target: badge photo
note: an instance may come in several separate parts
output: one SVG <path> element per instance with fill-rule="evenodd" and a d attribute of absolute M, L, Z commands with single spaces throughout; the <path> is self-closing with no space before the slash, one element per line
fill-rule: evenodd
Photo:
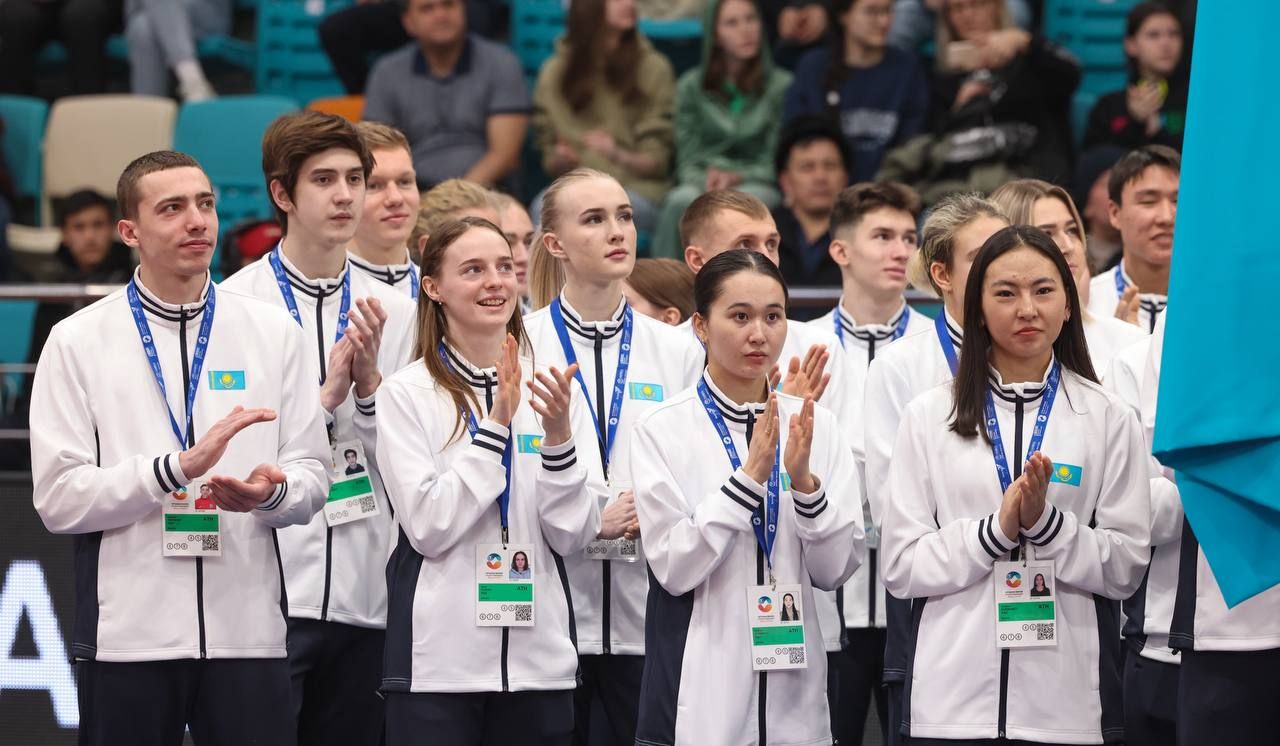
<path fill-rule="evenodd" d="M 485 544 L 476 546 L 476 626 L 534 627 L 535 552 L 532 544 Z"/>
<path fill-rule="evenodd" d="M 751 635 L 751 655 L 753 671 L 793 670 L 807 668 L 807 654 L 804 635 L 804 615 L 802 586 L 798 584 L 750 586 L 747 590 L 747 611 Z"/>
<path fill-rule="evenodd" d="M 589 543 L 583 551 L 585 559 L 617 561 L 632 563 L 637 562 L 640 556 L 640 539 L 628 539 L 620 537 L 616 539 L 597 539 Z M 599 508 L 602 513 L 610 503 L 618 499 L 622 493 L 633 489 L 630 481 L 609 481 L 607 493 L 599 497 Z"/>
<path fill-rule="evenodd" d="M 198 557 L 221 556 L 220 520 L 221 516 L 206 480 L 199 479 L 166 495 L 162 517 L 162 555 L 168 557 Z"/>
<path fill-rule="evenodd" d="M 380 508 L 374 492 L 363 445 L 357 440 L 349 440 L 335 443 L 332 452 L 332 484 L 324 509 L 326 523 L 330 526 L 336 526 L 373 517 L 380 514 Z"/>
<path fill-rule="evenodd" d="M 1011 561 L 995 563 L 993 580 L 996 609 L 996 641 L 998 649 L 1017 648 L 1056 647 L 1056 581 L 1053 561 Z"/>

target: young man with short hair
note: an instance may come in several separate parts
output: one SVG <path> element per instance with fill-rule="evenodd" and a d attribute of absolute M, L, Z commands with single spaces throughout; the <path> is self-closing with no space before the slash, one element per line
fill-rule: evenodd
<path fill-rule="evenodd" d="M 1117 316 L 1134 321 L 1145 331 L 1151 332 L 1166 306 L 1180 175 L 1180 155 L 1172 149 L 1161 145 L 1149 145 L 1130 152 L 1112 167 L 1108 185 L 1111 224 L 1121 233 L 1122 259 L 1115 269 L 1095 277 L 1090 284 L 1088 311 L 1099 316 Z M 1138 308 L 1135 320 L 1130 310 L 1136 296 Z"/>
<path fill-rule="evenodd" d="M 516 171 L 532 105 L 519 61 L 508 47 L 468 32 L 463 0 L 403 0 L 402 22 L 412 41 L 408 45 L 381 58 L 372 69 L 367 83 L 364 119 L 391 124 L 406 133 L 412 143 L 415 167 L 420 184 L 429 187 L 451 178 L 461 178 L 490 187 L 504 182 Z"/>
<path fill-rule="evenodd" d="M 806 117 L 789 124 L 782 133 L 775 160 L 780 188 L 784 196 L 783 204 L 772 212 L 780 234 L 780 268 L 789 285 L 837 285 L 842 273 L 829 254 L 831 212 L 838 194 L 848 183 L 852 157 L 841 133 L 823 118 Z"/>
<path fill-rule="evenodd" d="M 898 339 L 933 328 L 929 318 L 911 309 L 905 300 L 908 261 L 917 248 L 917 225 L 922 201 L 912 188 L 896 182 L 859 183 L 840 192 L 832 209 L 830 255 L 842 273 L 842 295 L 835 310 L 809 323 L 815 327 L 834 331 L 845 352 L 850 366 L 849 395 L 862 402 L 867 370 L 879 351 Z M 887 722 L 887 699 L 881 683 L 886 639 L 885 591 L 877 575 L 877 534 L 868 523 L 868 559 L 838 592 L 814 594 L 823 622 L 846 630 L 840 651 L 828 654 L 829 664 L 835 668 L 838 685 L 829 691 L 834 733 L 839 743 L 859 743 L 873 693 L 881 724 Z"/>
<path fill-rule="evenodd" d="M 354 268 L 402 292 L 416 301 L 419 291 L 419 276 L 408 248 L 409 237 L 416 225 L 420 197 L 409 144 L 403 133 L 387 125 L 366 121 L 355 124 L 374 160 L 373 170 L 367 182 L 363 213 L 349 250 L 349 259 Z"/>
<path fill-rule="evenodd" d="M 199 744 L 294 743 L 294 721 L 281 705 L 289 697 L 286 627 L 280 608 L 284 593 L 274 541 L 275 530 L 307 522 L 323 504 L 329 487 L 328 456 L 314 363 L 301 332 L 287 315 L 261 301 L 214 284 L 208 272 L 219 227 L 213 190 L 198 162 L 184 154 L 161 150 L 135 159 L 119 178 L 120 235 L 141 257 L 141 265 L 127 285 L 55 326 L 34 375 L 31 441 L 35 507 L 50 532 L 74 535 L 78 608 L 71 648 L 78 667 L 81 744 L 160 746 L 181 742 L 187 727 Z M 213 505 L 192 498 L 207 491 Z"/>
<path fill-rule="evenodd" d="M 501 226 L 499 212 L 492 192 L 479 184 L 461 179 L 449 179 L 424 192 L 420 201 L 417 222 L 409 240 L 411 247 L 415 247 L 418 252 L 422 251 L 430 234 L 447 222 L 465 217 L 482 218 Z"/>
<path fill-rule="evenodd" d="M 366 181 L 373 168 L 372 157 L 354 126 L 342 118 L 314 111 L 282 116 L 269 126 L 263 138 L 264 175 L 284 234 L 277 248 L 229 279 L 226 283 L 288 311 L 305 331 L 321 380 L 320 402 L 327 415 L 334 487 L 324 508 L 309 524 L 278 533 L 288 593 L 289 649 L 300 744 L 376 743 L 382 730 L 382 701 L 378 696 L 387 606 L 384 569 L 392 539 L 391 513 L 376 460 L 375 395 L 383 377 L 408 363 L 415 307 L 408 295 L 352 268 L 346 253 L 363 213 Z M 368 473 L 349 476 L 338 470 L 349 447 L 361 451 Z"/>

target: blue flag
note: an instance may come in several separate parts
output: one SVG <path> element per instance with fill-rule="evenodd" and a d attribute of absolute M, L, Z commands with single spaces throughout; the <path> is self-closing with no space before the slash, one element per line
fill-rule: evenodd
<path fill-rule="evenodd" d="M 1274 57 L 1274 29 L 1280 22 L 1280 3 L 1270 0 L 1203 3 L 1198 10 L 1173 265 L 1170 285 L 1154 447 L 1158 459 L 1176 471 L 1183 507 L 1228 605 L 1234 606 L 1280 583 L 1280 387 L 1273 380 L 1280 367 L 1280 338 L 1274 330 L 1274 298 L 1266 285 L 1254 285 L 1245 278 L 1274 278 L 1280 268 L 1280 247 L 1271 245 L 1268 204 L 1280 166 L 1280 149 L 1275 142 L 1275 123 L 1280 120 L 1280 99 L 1271 93 L 1274 85 L 1264 66 L 1241 64 L 1241 60 L 1265 60 Z"/>

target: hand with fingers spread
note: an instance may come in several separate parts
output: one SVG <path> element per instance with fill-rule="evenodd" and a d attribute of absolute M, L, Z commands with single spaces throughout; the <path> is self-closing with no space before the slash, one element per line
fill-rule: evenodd
<path fill-rule="evenodd" d="M 242 430 L 256 423 L 272 421 L 277 416 L 274 410 L 263 408 L 246 409 L 238 406 L 215 424 L 191 447 L 179 454 L 179 466 L 188 480 L 194 480 L 204 475 L 221 459 L 231 439 Z"/>
<path fill-rule="evenodd" d="M 998 517 L 999 525 L 1004 539 L 1017 542 L 1020 532 L 1021 508 L 1024 494 L 1026 490 L 1026 481 L 1022 475 L 1016 480 L 1014 480 L 1004 494 Z"/>
<path fill-rule="evenodd" d="M 747 476 L 761 484 L 766 484 L 774 466 L 779 433 L 778 416 L 778 408 L 776 394 L 770 392 L 765 407 L 765 411 L 755 424 L 754 431 L 749 445 L 747 458 L 742 467 Z"/>
<path fill-rule="evenodd" d="M 352 376 L 351 371 L 356 348 L 345 334 L 330 350 L 325 373 L 325 380 L 321 387 L 321 404 L 327 412 L 332 413 L 348 398 L 352 384 Z"/>
<path fill-rule="evenodd" d="M 549 368 L 549 375 L 537 371 L 534 376 L 536 380 L 526 383 L 533 396 L 530 400 L 531 407 L 542 417 L 544 431 L 543 443 L 550 446 L 561 445 L 570 439 L 572 435 L 570 420 L 570 404 L 573 378 L 578 368 L 578 363 L 573 363 L 562 373 L 555 367 Z"/>
<path fill-rule="evenodd" d="M 1140 295 L 1137 286 L 1129 285 L 1125 289 L 1120 298 L 1116 307 L 1115 315 L 1118 319 L 1135 325 L 1139 325 Z"/>
<path fill-rule="evenodd" d="M 355 353 L 351 363 L 351 376 L 356 388 L 356 395 L 361 398 L 367 398 L 375 392 L 381 381 L 381 374 L 379 370 L 378 357 L 387 315 L 376 297 L 356 300 L 357 309 L 353 309 L 348 316 L 348 326 L 344 339 L 349 337 Z"/>
<path fill-rule="evenodd" d="M 517 344 L 513 336 L 508 334 L 497 361 L 497 386 L 492 407 L 488 416 L 502 426 L 509 427 L 520 402 L 521 395 L 520 388 L 522 372 L 518 355 Z"/>
<path fill-rule="evenodd" d="M 1052 474 L 1053 465 L 1050 459 L 1037 451 L 1027 461 L 1019 481 L 1024 481 L 1024 490 L 1020 508 L 1020 524 L 1023 529 L 1028 529 L 1035 525 L 1042 516 L 1046 503 L 1047 490 Z"/>
<path fill-rule="evenodd" d="M 813 345 L 807 350 L 802 363 L 799 358 L 793 357 L 790 362 L 786 376 L 782 384 L 781 392 L 801 398 L 821 399 L 832 375 L 824 372 L 831 356 L 825 345 Z"/>
<path fill-rule="evenodd" d="M 220 509 L 232 512 L 247 512 L 257 507 L 269 499 L 279 484 L 286 482 L 286 475 L 278 466 L 269 464 L 259 464 L 245 480 L 215 474 L 208 482 L 215 502 Z"/>
<path fill-rule="evenodd" d="M 783 463 L 790 477 L 792 489 L 807 494 L 815 493 L 819 486 L 819 480 L 813 476 L 810 470 L 810 459 L 814 425 L 814 399 L 806 397 L 800 413 L 790 418 L 788 443 L 783 453 Z"/>
<path fill-rule="evenodd" d="M 639 526 L 637 514 L 635 507 L 634 494 L 630 489 L 620 493 L 616 499 L 607 505 L 601 514 L 601 529 L 597 537 L 599 539 L 608 540 L 620 538 L 631 540 L 639 535 Z"/>

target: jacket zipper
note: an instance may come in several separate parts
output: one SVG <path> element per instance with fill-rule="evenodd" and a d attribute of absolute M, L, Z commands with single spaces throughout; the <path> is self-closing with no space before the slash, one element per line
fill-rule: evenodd
<path fill-rule="evenodd" d="M 1007 648 L 1001 651 L 1001 664 L 998 721 L 998 737 L 1006 738 L 1007 725 L 1008 687 L 1010 660 L 1010 652 Z M 1012 478 L 1015 480 L 1021 476 L 1023 459 L 1022 454 L 1023 447 L 1022 443 L 1023 431 L 1022 420 L 1024 412 L 1024 405 L 1021 397 L 1016 397 L 1014 421 L 1015 425 L 1014 444 L 1012 464 Z M 1020 555 L 1020 546 L 1011 551 L 1011 560 L 1016 561 Z"/>
<path fill-rule="evenodd" d="M 326 524 L 325 550 L 325 564 L 324 583 L 320 621 L 328 621 L 328 614 L 331 591 L 333 528 Z M 324 337 L 323 309 L 324 289 L 320 288 L 317 298 L 315 315 L 318 351 L 320 363 L 320 379 L 322 386 L 327 377 Z"/>
<path fill-rule="evenodd" d="M 503 625 L 501 633 L 500 668 L 501 692 L 509 692 L 509 674 L 508 663 L 509 641 L 509 627 Z M 485 409 L 486 417 L 493 405 L 493 384 L 486 376 L 485 381 Z M 500 538 L 504 538 L 500 528 Z"/>
<path fill-rule="evenodd" d="M 607 484 L 609 478 L 607 452 L 608 446 L 606 425 L 609 414 L 604 408 L 603 356 L 602 350 L 603 338 L 601 331 L 597 329 L 594 336 L 594 354 L 596 370 L 596 402 L 598 431 L 598 438 L 601 445 L 601 459 L 604 476 Z M 611 654 L 611 561 L 607 560 L 601 561 L 602 571 L 602 613 L 601 617 L 602 637 L 602 654 Z"/>
<path fill-rule="evenodd" d="M 197 557 L 195 562 L 196 576 L 196 591 L 200 659 L 207 658 L 206 629 L 204 611 L 203 574 L 203 557 Z M 179 314 L 180 318 L 179 335 L 182 376 L 183 385 L 181 390 L 185 399 L 186 394 L 190 386 L 190 373 L 187 355 L 186 330 L 187 312 L 185 308 L 180 308 Z M 190 418 L 186 434 L 188 448 L 193 447 L 195 443 L 193 418 Z M 184 418 L 190 413 L 184 412 Z"/>
<path fill-rule="evenodd" d="M 767 744 L 767 685 L 768 679 L 766 671 L 760 671 L 758 675 L 757 717 L 758 739 L 760 746 Z M 765 558 L 758 542 L 753 542 L 756 546 L 756 585 L 763 585 L 765 581 Z M 746 439 L 749 448 L 754 429 L 755 415 L 749 410 L 747 414 Z"/>

